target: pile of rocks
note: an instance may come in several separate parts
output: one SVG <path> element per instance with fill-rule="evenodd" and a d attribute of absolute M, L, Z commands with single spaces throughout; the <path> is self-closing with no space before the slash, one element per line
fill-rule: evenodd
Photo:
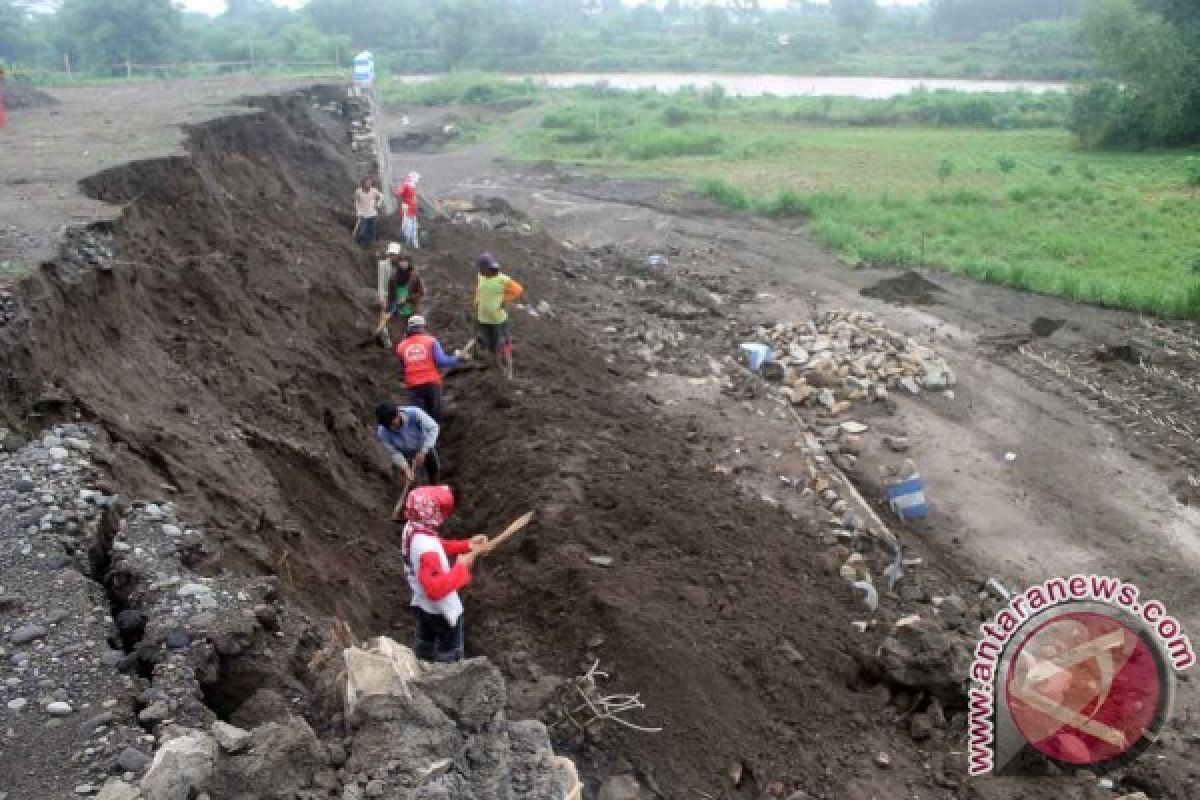
<path fill-rule="evenodd" d="M 760 341 L 770 346 L 774 355 L 764 374 L 784 384 L 784 395 L 793 405 L 818 407 L 833 415 L 844 413 L 856 401 L 888 399 L 890 391 L 900 389 L 916 395 L 924 389 L 948 390 L 956 384 L 955 375 L 945 360 L 933 350 L 889 329 L 868 312 L 832 309 L 814 321 L 802 326 L 778 325 L 756 331 Z"/>
<path fill-rule="evenodd" d="M 66 229 L 55 264 L 60 273 L 67 279 L 76 280 L 85 272 L 93 270 L 107 272 L 112 270 L 114 257 L 115 239 L 111 233 L 99 228 L 76 228 Z"/>
<path fill-rule="evenodd" d="M 366 798 L 405 798 L 411 800 L 445 800 L 468 797 L 507 797 L 534 800 L 579 800 L 582 789 L 572 762 L 554 755 L 545 726 L 535 721 L 512 722 L 505 719 L 506 687 L 498 670 L 483 657 L 449 665 L 418 663 L 411 651 L 387 639 L 377 639 L 366 649 L 349 647 L 342 657 L 319 662 L 322 686 L 337 697 L 325 698 L 346 709 L 344 735 L 321 740 L 303 718 L 286 714 L 248 729 L 217 720 L 205 726 L 172 726 L 163 732 L 165 741 L 139 782 L 114 777 L 102 790 L 101 800 L 171 800 L 188 797 L 234 797 L 362 800 Z"/>
<path fill-rule="evenodd" d="M 131 697 L 135 679 L 115 669 L 125 655 L 117 646 L 108 596 L 91 577 L 94 553 L 92 544 L 118 499 L 98 485 L 94 468 L 93 429 L 79 425 L 61 425 L 29 444 L 7 430 L 0 433 L 0 618 L 0 774 L 6 775 L 5 788 L 31 796 L 62 796 L 77 790 L 85 795 L 114 772 L 135 771 L 148 762 L 153 740 L 137 723 Z"/>

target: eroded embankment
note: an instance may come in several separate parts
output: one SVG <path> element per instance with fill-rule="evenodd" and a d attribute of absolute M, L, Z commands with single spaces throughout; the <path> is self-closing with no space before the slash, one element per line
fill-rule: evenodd
<path fill-rule="evenodd" d="M 466 371 L 449 378 L 444 473 L 462 498 L 458 531 L 492 532 L 529 507 L 542 517 L 517 545 L 483 566 L 468 596 L 469 650 L 491 656 L 510 678 L 509 707 L 554 723 L 559 720 L 558 688 L 599 660 L 614 691 L 641 692 L 648 709 L 637 721 L 665 729 L 654 735 L 605 724 L 581 733 L 569 720 L 553 730 L 593 778 L 629 771 L 664 797 L 745 796 L 803 790 L 816 796 L 889 797 L 900 782 L 912 796 L 934 797 L 959 784 L 943 722 L 927 755 L 895 733 L 899 715 L 930 701 L 906 689 L 875 687 L 877 672 L 850 624 L 851 591 L 814 553 L 804 523 L 715 477 L 703 429 L 663 418 L 628 388 L 625 364 L 605 362 L 590 331 L 554 313 L 518 317 L 518 380 L 507 386 L 492 372 Z M 354 178 L 343 121 L 312 111 L 309 97 L 298 94 L 259 101 L 262 114 L 216 121 L 191 130 L 187 157 L 132 164 L 90 178 L 85 191 L 126 207 L 117 225 L 80 258 L 66 257 L 23 286 L 19 313 L 3 331 L 4 420 L 29 432 L 78 413 L 116 443 L 100 460 L 115 491 L 138 500 L 172 499 L 182 528 L 204 529 L 183 565 L 240 586 L 272 584 L 289 607 L 348 620 L 360 636 L 407 629 L 405 589 L 387 516 L 392 498 L 372 434 L 373 404 L 401 390 L 389 355 L 370 344 L 373 269 L 352 246 L 343 209 Z M 242 602 L 252 631 L 205 662 L 200 684 L 210 714 L 255 721 L 256 689 L 282 689 L 318 733 L 341 745 L 340 721 L 315 688 L 306 658 L 322 644 L 319 632 L 299 622 L 272 655 L 262 656 L 275 626 L 266 589 Z M 536 301 L 588 296 L 586 281 L 565 287 L 549 273 L 566 252 L 547 236 L 509 237 L 430 219 L 423 254 L 432 327 L 453 347 L 469 339 L 471 256 L 488 249 L 515 268 Z M 116 612 L 175 602 L 152 580 L 131 588 L 114 580 L 113 555 L 102 547 L 95 566 Z M 136 672 L 155 677 L 154 654 L 132 642 Z M 125 528 L 138 536 L 145 512 L 137 509 Z M 185 614 L 183 635 L 205 639 Z M 931 657 L 951 665 L 960 653 L 934 653 Z M 887 771 L 875 765 L 879 752 L 891 753 Z M 87 268 L 98 257 L 111 271 Z"/>
<path fill-rule="evenodd" d="M 353 179 L 340 123 L 311 111 L 305 97 L 295 96 L 262 100 L 263 114 L 215 121 L 191 130 L 188 156 L 130 164 L 88 178 L 82 188 L 102 200 L 126 206 L 115 233 L 111 272 L 50 267 L 26 286 L 25 316 L 5 330 L 4 416 L 9 423 L 26 424 L 32 411 L 43 424 L 79 410 L 121 443 L 112 468 L 116 483 L 133 497 L 160 497 L 169 484 L 213 533 L 212 565 L 249 574 L 279 574 L 287 588 L 301 587 L 307 605 L 369 627 L 380 624 L 397 584 L 376 558 L 388 534 L 375 513 L 384 492 L 382 472 L 373 468 L 371 433 L 360 418 L 388 386 L 379 355 L 354 349 L 364 310 L 355 295 L 369 274 L 350 244 L 338 210 Z"/>

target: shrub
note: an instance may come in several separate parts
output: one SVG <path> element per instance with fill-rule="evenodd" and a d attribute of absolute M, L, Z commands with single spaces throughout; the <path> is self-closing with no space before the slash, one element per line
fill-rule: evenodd
<path fill-rule="evenodd" d="M 699 189 L 702 195 L 727 208 L 738 210 L 746 210 L 750 204 L 748 198 L 742 190 L 722 179 L 716 178 L 710 178 L 701 182 Z"/>
<path fill-rule="evenodd" d="M 662 117 L 664 124 L 674 127 L 682 126 L 694 120 L 694 114 L 689 110 L 679 106 L 669 106 L 663 110 Z"/>
<path fill-rule="evenodd" d="M 1017 163 L 1015 159 L 1007 155 L 1002 155 L 997 160 L 998 166 L 1001 172 L 1006 175 L 1011 173 L 1017 168 Z"/>
<path fill-rule="evenodd" d="M 1048 173 L 1052 176 L 1061 176 L 1064 172 L 1064 168 L 1062 164 L 1054 163 L 1056 164 L 1051 164 L 1048 168 Z"/>
<path fill-rule="evenodd" d="M 623 145 L 623 150 L 628 157 L 634 160 L 651 160 L 660 158 L 716 155 L 721 153 L 726 143 L 724 136 L 718 133 L 695 129 L 644 128 L 633 131 L 626 139 Z"/>
<path fill-rule="evenodd" d="M 1185 178 L 1187 185 L 1194 187 L 1200 187 L 1200 157 L 1187 157 L 1184 162 Z"/>
<path fill-rule="evenodd" d="M 956 167 L 953 162 L 947 159 L 943 159 L 939 163 L 937 170 L 937 174 L 940 182 L 944 185 L 945 181 L 949 179 L 953 174 Z"/>
<path fill-rule="evenodd" d="M 768 215 L 785 217 L 806 216 L 810 214 L 811 210 L 809 202 L 801 193 L 794 190 L 787 189 L 780 191 L 760 209 Z"/>

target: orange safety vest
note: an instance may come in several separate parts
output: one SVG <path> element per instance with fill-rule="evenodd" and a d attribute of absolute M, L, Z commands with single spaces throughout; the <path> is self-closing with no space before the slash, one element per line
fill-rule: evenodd
<path fill-rule="evenodd" d="M 406 387 L 410 388 L 421 385 L 442 383 L 442 376 L 434 357 L 435 338 L 422 332 L 408 337 L 398 344 L 395 349 L 395 354 L 404 366 Z"/>

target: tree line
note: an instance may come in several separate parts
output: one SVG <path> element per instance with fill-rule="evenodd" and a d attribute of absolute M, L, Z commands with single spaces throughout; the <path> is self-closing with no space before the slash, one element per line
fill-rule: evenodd
<path fill-rule="evenodd" d="M 629 4 L 616 0 L 311 0 L 296 11 L 276 6 L 269 0 L 228 0 L 226 12 L 216 16 L 184 12 L 169 0 L 0 0 L 0 63 L 59 70 L 66 59 L 79 71 L 121 75 L 127 63 L 348 61 L 355 49 L 373 49 L 383 72 L 433 72 L 466 69 L 524 71 L 641 69 L 662 70 L 821 71 L 824 65 L 842 65 L 851 53 L 864 68 L 887 74 L 914 57 L 924 44 L 962 47 L 962 75 L 988 76 L 968 61 L 984 42 L 1006 46 L 1014 63 L 1060 64 L 1054 77 L 1088 81 L 1074 98 L 1070 126 L 1086 144 L 1102 146 L 1142 146 L 1200 142 L 1200 0 L 934 0 L 922 7 L 879 6 L 875 0 L 791 0 L 785 9 L 766 10 L 758 0 L 729 0 L 722 6 L 691 0 Z"/>
<path fill-rule="evenodd" d="M 296 11 L 275 6 L 270 0 L 229 0 L 226 12 L 217 16 L 184 12 L 169 0 L 0 0 L 0 60 L 33 65 L 56 66 L 65 54 L 83 70 L 116 70 L 126 62 L 331 58 L 352 48 L 372 48 L 398 71 L 559 68 L 600 51 L 633 57 L 642 50 L 667 47 L 700 58 L 708 48 L 749 58 L 767 48 L 798 63 L 813 62 L 833 48 L 863 45 L 862 37 L 926 34 L 959 40 L 1040 20 L 1057 20 L 1071 15 L 1080 0 L 934 0 L 929 9 L 881 7 L 873 0 L 792 0 L 784 10 L 765 10 L 757 0 L 728 0 L 724 6 L 691 0 L 627 4 L 617 0 L 312 0 Z"/>

